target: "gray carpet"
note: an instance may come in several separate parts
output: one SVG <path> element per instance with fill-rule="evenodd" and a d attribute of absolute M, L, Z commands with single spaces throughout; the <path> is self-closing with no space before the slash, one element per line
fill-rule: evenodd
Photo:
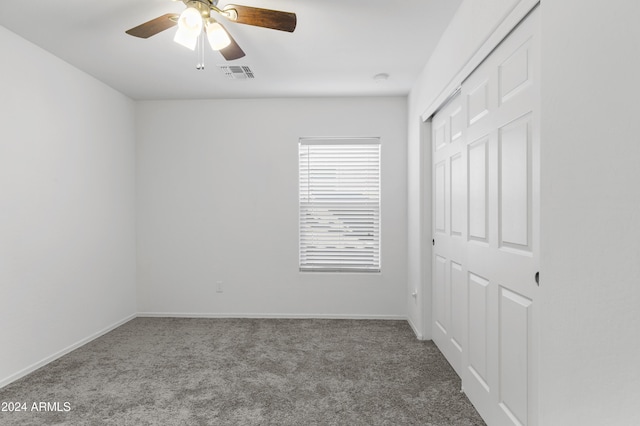
<path fill-rule="evenodd" d="M 332 320 L 182 319 L 137 318 L 0 390 L 0 402 L 25 402 L 28 412 L 0 412 L 0 425 L 314 425 L 485 425 L 460 388 L 460 380 L 433 343 L 418 341 L 405 321 Z M 56 403 L 41 411 L 32 411 L 33 402 Z"/>

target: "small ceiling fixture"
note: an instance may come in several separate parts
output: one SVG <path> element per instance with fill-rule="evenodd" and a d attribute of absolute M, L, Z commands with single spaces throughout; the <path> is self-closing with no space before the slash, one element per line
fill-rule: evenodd
<path fill-rule="evenodd" d="M 130 35 L 141 38 L 148 38 L 176 25 L 178 29 L 174 37 L 175 42 L 192 50 L 199 48 L 200 61 L 197 66 L 198 70 L 204 68 L 204 38 L 206 37 L 212 49 L 221 53 L 226 60 L 230 61 L 246 56 L 243 51 L 220 22 L 216 21 L 212 15 L 217 15 L 232 22 L 289 32 L 294 32 L 297 22 L 297 18 L 295 13 L 230 4 L 221 9 L 217 7 L 218 0 L 181 0 L 187 8 L 180 14 L 166 14 L 126 31 Z"/>
<path fill-rule="evenodd" d="M 382 82 L 388 80 L 390 76 L 388 73 L 380 73 L 378 74 L 377 74 L 373 77 L 374 81 L 378 82 Z"/>

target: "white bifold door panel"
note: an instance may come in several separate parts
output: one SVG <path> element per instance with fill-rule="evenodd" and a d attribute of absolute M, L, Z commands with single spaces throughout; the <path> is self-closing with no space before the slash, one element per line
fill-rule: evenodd
<path fill-rule="evenodd" d="M 488 425 L 537 425 L 537 386 L 538 314 L 536 305 L 539 250 L 539 42 L 538 11 L 534 10 L 463 83 L 460 92 L 432 117 L 433 166 L 433 339 L 462 379 L 463 389 Z"/>

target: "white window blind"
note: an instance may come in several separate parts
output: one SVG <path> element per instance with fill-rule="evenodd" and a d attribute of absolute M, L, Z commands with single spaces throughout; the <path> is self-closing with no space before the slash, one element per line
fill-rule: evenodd
<path fill-rule="evenodd" d="M 299 259 L 301 271 L 345 271 L 380 272 L 380 139 L 362 139 L 301 139 L 299 145 Z"/>

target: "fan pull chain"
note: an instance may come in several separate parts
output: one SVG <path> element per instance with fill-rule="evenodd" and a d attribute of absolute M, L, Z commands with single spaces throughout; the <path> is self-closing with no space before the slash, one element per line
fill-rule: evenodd
<path fill-rule="evenodd" d="M 204 59 L 204 45 L 205 45 L 204 41 L 205 35 L 204 36 L 204 31 L 202 31 L 198 39 L 198 43 L 196 49 L 197 49 L 199 58 L 196 67 L 197 70 L 204 70 L 205 66 Z"/>

